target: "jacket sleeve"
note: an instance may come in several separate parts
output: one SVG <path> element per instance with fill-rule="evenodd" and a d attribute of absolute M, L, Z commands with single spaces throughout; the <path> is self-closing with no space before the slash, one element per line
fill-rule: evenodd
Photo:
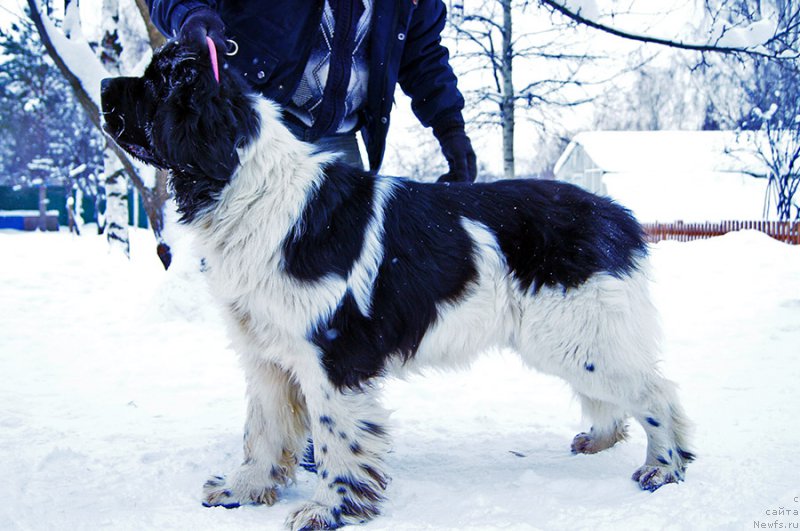
<path fill-rule="evenodd" d="M 446 23 L 446 9 L 442 0 L 418 0 L 418 4 L 412 15 L 406 37 L 406 43 L 401 60 L 398 78 L 401 87 L 412 99 L 412 109 L 424 127 L 431 126 L 443 121 L 459 121 L 463 124 L 461 112 L 464 106 L 464 99 L 457 87 L 457 79 L 449 63 L 449 53 L 446 47 L 441 44 L 441 33 Z"/>
<path fill-rule="evenodd" d="M 150 16 L 153 23 L 165 36 L 172 37 L 177 33 L 186 17 L 190 12 L 200 8 L 209 8 L 214 9 L 216 6 L 213 0 L 204 1 L 198 0 L 147 0 Z"/>

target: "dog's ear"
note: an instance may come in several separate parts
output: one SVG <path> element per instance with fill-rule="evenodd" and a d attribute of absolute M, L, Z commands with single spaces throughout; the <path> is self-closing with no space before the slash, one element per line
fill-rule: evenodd
<path fill-rule="evenodd" d="M 218 85 L 211 72 L 204 73 L 197 68 L 199 64 L 188 69 L 182 69 L 183 77 L 174 84 L 161 105 L 155 119 L 153 131 L 153 141 L 158 144 L 158 150 L 180 171 L 194 175 L 199 174 L 217 180 L 226 180 L 232 175 L 238 163 L 236 148 L 237 135 L 236 130 L 237 117 L 232 114 L 232 106 L 226 99 L 222 85 Z"/>

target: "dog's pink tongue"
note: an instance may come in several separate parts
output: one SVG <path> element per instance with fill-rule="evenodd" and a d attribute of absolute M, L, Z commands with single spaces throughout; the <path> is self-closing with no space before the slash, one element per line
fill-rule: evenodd
<path fill-rule="evenodd" d="M 219 75 L 218 60 L 216 48 L 214 41 L 210 37 L 206 36 L 207 45 L 208 45 L 211 62 L 212 68 L 214 75 L 215 79 L 219 84 Z"/>

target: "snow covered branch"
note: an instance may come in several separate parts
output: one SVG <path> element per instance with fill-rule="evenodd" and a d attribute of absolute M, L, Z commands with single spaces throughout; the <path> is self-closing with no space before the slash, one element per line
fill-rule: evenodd
<path fill-rule="evenodd" d="M 714 31 L 714 38 L 704 43 L 692 43 L 680 39 L 666 38 L 633 32 L 601 22 L 600 12 L 594 0 L 539 0 L 541 4 L 579 24 L 625 39 L 703 53 L 718 53 L 732 55 L 745 55 L 784 60 L 800 58 L 800 52 L 796 47 L 797 43 L 788 42 L 783 38 L 796 29 L 792 26 L 780 31 L 777 23 L 768 17 L 751 21 L 747 25 L 727 27 Z M 794 19 L 799 15 L 794 12 Z"/>

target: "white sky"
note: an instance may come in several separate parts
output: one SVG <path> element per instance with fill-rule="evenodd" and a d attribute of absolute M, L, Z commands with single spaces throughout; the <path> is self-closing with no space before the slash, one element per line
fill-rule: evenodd
<path fill-rule="evenodd" d="M 24 2 L 21 0 L 3 0 L 0 3 L 0 27 L 6 28 L 7 27 L 16 20 L 25 16 L 23 9 Z"/>

